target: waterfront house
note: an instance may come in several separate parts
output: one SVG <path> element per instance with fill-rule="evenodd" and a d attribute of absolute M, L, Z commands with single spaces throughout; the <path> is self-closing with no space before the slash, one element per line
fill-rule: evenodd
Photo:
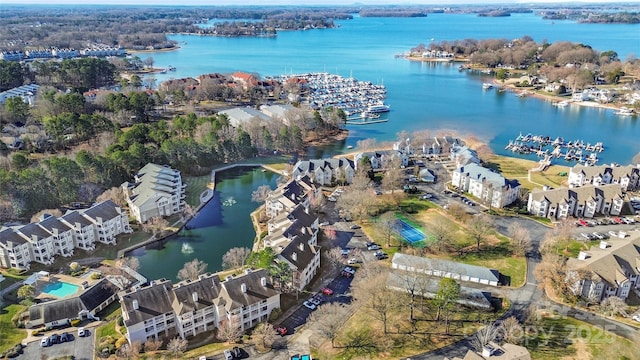
<path fill-rule="evenodd" d="M 186 184 L 183 184 L 180 171 L 164 166 L 151 163 L 147 163 L 136 175 L 133 183 L 126 182 L 121 185 L 131 214 L 139 223 L 144 223 L 154 217 L 163 217 L 172 215 L 180 212 L 184 209 Z"/>
<path fill-rule="evenodd" d="M 73 320 L 99 320 L 95 315 L 117 300 L 117 293 L 122 289 L 108 278 L 103 278 L 93 285 L 86 289 L 79 295 L 39 303 L 32 305 L 29 309 L 29 319 L 25 326 L 31 328 L 44 325 L 46 329 L 67 326 Z"/>
<path fill-rule="evenodd" d="M 392 268 L 412 272 L 438 277 L 444 277 L 466 282 L 471 282 L 494 286 L 498 286 L 500 281 L 500 276 L 497 270 L 440 259 L 421 257 L 399 253 L 395 253 L 392 259 Z"/>
<path fill-rule="evenodd" d="M 385 169 L 394 158 L 398 159 L 399 166 L 404 167 L 408 166 L 409 156 L 407 152 L 400 150 L 380 150 L 378 151 L 364 152 L 356 154 L 354 157 L 354 163 L 357 169 L 358 165 L 365 159 L 369 161 L 373 170 Z"/>
<path fill-rule="evenodd" d="M 53 237 L 54 248 L 56 253 L 65 257 L 71 256 L 73 255 L 75 246 L 74 241 L 73 230 L 59 219 L 55 216 L 47 215 L 44 219 L 37 223 L 37 225 L 49 233 Z"/>
<path fill-rule="evenodd" d="M 92 251 L 95 249 L 96 233 L 94 224 L 89 219 L 85 217 L 77 210 L 69 211 L 59 219 L 62 223 L 70 227 L 73 232 L 74 246 L 86 251 Z"/>
<path fill-rule="evenodd" d="M 510 204 L 515 201 L 518 197 L 520 186 L 519 181 L 504 178 L 501 174 L 494 172 L 475 163 L 470 163 L 466 165 L 459 167 L 452 172 L 452 179 L 451 184 L 461 190 L 470 193 L 481 201 L 488 204 L 493 207 L 501 208 Z"/>
<path fill-rule="evenodd" d="M 581 251 L 577 258 L 572 258 L 567 261 L 567 279 L 574 294 L 590 301 L 598 302 L 610 296 L 615 296 L 625 299 L 629 296 L 632 290 L 640 288 L 640 233 L 636 231 L 630 233 L 631 237 L 627 239 L 620 239 L 602 240 L 598 246 L 593 246 L 587 251 Z"/>
<path fill-rule="evenodd" d="M 591 218 L 598 215 L 620 215 L 625 202 L 620 186 L 617 184 L 609 184 L 598 186 L 588 185 L 576 188 L 564 188 L 552 189 L 545 187 L 542 189 L 535 189 L 530 192 L 527 205 L 528 212 L 533 215 L 553 219 L 564 219 L 571 216 L 580 217 Z"/>
<path fill-rule="evenodd" d="M 335 182 L 346 183 L 350 183 L 352 182 L 355 171 L 354 161 L 344 158 L 326 158 L 328 159 L 304 160 L 300 160 L 295 164 L 292 172 L 293 178 L 299 178 L 307 175 L 314 183 L 321 185 L 329 185 Z"/>
<path fill-rule="evenodd" d="M 240 84 L 243 88 L 245 90 L 258 85 L 258 81 L 257 77 L 251 74 L 242 72 L 234 72 L 231 76 L 232 80 Z"/>
<path fill-rule="evenodd" d="M 186 93 L 188 88 L 199 85 L 198 80 L 190 77 L 186 77 L 188 78 L 172 79 L 161 82 L 158 88 L 159 91 L 166 92 L 182 91 Z"/>
<path fill-rule="evenodd" d="M 461 167 L 470 164 L 475 164 L 479 165 L 480 161 L 479 157 L 476 151 L 472 149 L 467 146 L 461 146 L 455 145 L 450 147 L 450 159 L 455 162 L 455 167 Z"/>
<path fill-rule="evenodd" d="M 175 337 L 188 338 L 224 325 L 229 321 L 237 325 L 243 331 L 251 328 L 267 320 L 271 311 L 280 307 L 280 294 L 269 281 L 266 269 L 255 270 L 247 269 L 244 274 L 237 276 L 229 276 L 222 282 L 217 274 L 203 274 L 196 280 L 187 280 L 173 285 L 171 281 L 163 279 L 153 281 L 147 287 L 138 287 L 119 293 L 124 323 L 127 328 L 127 338 L 130 343 L 136 342 L 143 343 L 148 340 L 161 338 L 168 339 Z"/>
<path fill-rule="evenodd" d="M 305 207 L 309 207 L 310 203 L 310 198 L 322 196 L 320 189 L 315 187 L 308 176 L 303 176 L 298 179 L 293 178 L 283 185 L 272 191 L 268 194 L 265 200 L 265 210 L 267 217 L 272 218 L 283 212 L 290 212 L 297 206 L 301 204 Z"/>
<path fill-rule="evenodd" d="M 32 254 L 31 255 L 31 259 L 44 265 L 51 265 L 55 259 L 54 241 L 53 236 L 35 223 L 31 223 L 21 227 L 16 228 L 16 232 L 29 242 Z"/>
<path fill-rule="evenodd" d="M 11 268 L 19 270 L 27 270 L 30 268 L 31 256 L 31 250 L 28 241 L 18 234 L 11 228 L 5 228 L 4 230 L 0 229 L 0 266 L 4 268 Z"/>
<path fill-rule="evenodd" d="M 268 235 L 263 238 L 263 246 L 271 247 L 276 255 L 276 262 L 285 262 L 292 271 L 292 279 L 291 286 L 301 291 L 310 283 L 320 267 L 320 253 L 317 239 L 319 230 L 318 217 L 312 214 L 304 204 L 300 204 L 289 212 L 283 212 L 269 221 L 268 226 Z"/>
<path fill-rule="evenodd" d="M 608 184 L 618 184 L 624 192 L 635 190 L 639 188 L 640 184 L 640 169 L 639 165 L 616 166 L 612 165 L 587 166 L 579 164 L 571 168 L 568 177 L 568 183 L 570 188 L 588 185 L 598 186 Z"/>
<path fill-rule="evenodd" d="M 111 200 L 107 200 L 100 203 L 96 204 L 89 208 L 81 211 L 82 215 L 89 219 L 94 225 L 96 232 L 96 240 L 102 243 L 115 245 L 117 235 L 124 233 L 131 233 L 132 230 L 129 224 L 128 217 L 125 211 L 119 207 Z"/>

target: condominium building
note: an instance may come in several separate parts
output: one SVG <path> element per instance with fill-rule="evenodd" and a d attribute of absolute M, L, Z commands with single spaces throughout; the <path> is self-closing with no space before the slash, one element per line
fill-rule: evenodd
<path fill-rule="evenodd" d="M 598 186 L 589 185 L 573 188 L 564 188 L 552 189 L 548 188 L 538 189 L 534 189 L 529 195 L 527 206 L 528 212 L 533 215 L 553 219 L 563 219 L 571 216 L 580 217 L 591 218 L 598 215 L 620 215 L 625 202 L 621 187 L 617 184 L 610 184 Z"/>
<path fill-rule="evenodd" d="M 609 184 L 618 184 L 624 192 L 640 188 L 640 169 L 639 165 L 616 166 L 610 165 L 588 166 L 580 164 L 571 168 L 568 177 L 568 181 L 569 187 L 579 187 L 589 185 L 599 186 Z"/>
<path fill-rule="evenodd" d="M 494 172 L 475 163 L 472 162 L 458 168 L 452 172 L 452 179 L 451 184 L 461 190 L 469 193 L 482 201 L 496 208 L 501 208 L 508 205 L 517 200 L 520 188 L 519 181 L 504 178 L 501 174 Z"/>

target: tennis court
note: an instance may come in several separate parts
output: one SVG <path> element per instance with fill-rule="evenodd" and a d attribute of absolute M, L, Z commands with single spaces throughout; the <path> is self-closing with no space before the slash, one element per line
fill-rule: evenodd
<path fill-rule="evenodd" d="M 399 234 L 408 242 L 412 244 L 422 241 L 426 238 L 425 234 L 421 231 L 401 219 L 396 219 L 396 227 Z"/>

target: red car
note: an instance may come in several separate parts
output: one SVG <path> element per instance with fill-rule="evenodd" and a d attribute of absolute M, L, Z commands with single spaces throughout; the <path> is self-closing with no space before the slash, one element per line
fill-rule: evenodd
<path fill-rule="evenodd" d="M 323 288 L 322 291 L 323 294 L 328 295 L 333 295 L 334 291 L 332 289 L 328 288 Z"/>
<path fill-rule="evenodd" d="M 282 336 L 285 336 L 287 333 L 288 332 L 286 327 L 275 327 L 276 332 Z"/>
<path fill-rule="evenodd" d="M 613 217 L 613 219 L 617 224 L 621 224 L 623 223 L 622 219 L 621 219 L 618 217 Z"/>
<path fill-rule="evenodd" d="M 584 219 L 579 219 L 579 223 L 583 226 L 589 226 L 589 222 L 588 224 Z"/>

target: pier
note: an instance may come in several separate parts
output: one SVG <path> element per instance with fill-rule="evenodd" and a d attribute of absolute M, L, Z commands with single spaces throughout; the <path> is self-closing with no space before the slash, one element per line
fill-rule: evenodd
<path fill-rule="evenodd" d="M 562 158 L 566 161 L 575 161 L 589 165 L 595 165 L 598 161 L 598 154 L 605 150 L 602 142 L 597 142 L 593 144 L 587 142 L 586 144 L 583 140 L 567 141 L 560 137 L 553 138 L 549 136 L 528 134 L 524 135 L 521 132 L 514 140 L 510 140 L 504 150 L 509 150 L 515 153 L 528 155 L 533 154 L 546 159 L 544 162 L 550 164 L 552 158 Z"/>

